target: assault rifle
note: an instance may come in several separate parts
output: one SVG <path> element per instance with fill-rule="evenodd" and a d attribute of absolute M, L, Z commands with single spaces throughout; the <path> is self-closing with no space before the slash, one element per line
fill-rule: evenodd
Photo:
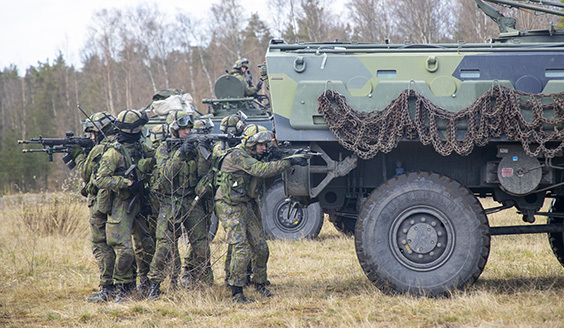
<path fill-rule="evenodd" d="M 203 139 L 207 140 L 211 142 L 221 140 L 231 140 L 236 139 L 241 140 L 246 137 L 240 136 L 236 136 L 232 134 L 207 134 L 191 133 L 185 138 L 167 138 L 166 143 L 167 151 L 169 152 L 175 147 L 185 142 L 191 142 L 198 143 L 198 147 L 203 157 L 207 160 L 211 155 L 210 150 L 202 146 L 199 141 Z"/>
<path fill-rule="evenodd" d="M 140 201 L 141 209 L 139 214 L 144 215 L 148 215 L 152 214 L 152 209 L 150 203 L 147 198 L 147 191 L 144 185 L 145 183 L 144 179 L 139 179 L 136 172 L 137 164 L 132 164 L 124 173 L 124 177 L 134 182 L 134 184 L 140 184 L 141 186 L 138 192 L 136 192 L 131 200 L 128 205 L 127 214 L 130 214 L 132 211 L 136 201 L 138 200 Z"/>
<path fill-rule="evenodd" d="M 44 152 L 48 154 L 48 160 L 53 162 L 53 153 L 67 153 L 63 158 L 63 160 L 71 170 L 75 166 L 74 159 L 70 156 L 70 152 L 74 145 L 79 145 L 87 155 L 94 146 L 94 142 L 92 139 L 85 137 L 74 137 L 74 132 L 68 131 L 66 134 L 65 138 L 44 138 L 40 135 L 39 138 L 32 138 L 28 140 L 18 140 L 18 144 L 41 144 L 44 148 L 26 149 L 21 150 L 23 153 Z"/>
<path fill-rule="evenodd" d="M 314 152 L 310 151 L 309 148 L 298 148 L 300 149 L 293 148 L 289 148 L 290 144 L 286 143 L 281 145 L 269 148 L 265 153 L 262 160 L 266 162 L 279 161 L 277 160 L 287 159 L 293 157 L 302 157 L 308 159 L 314 156 L 320 156 L 322 153 Z"/>

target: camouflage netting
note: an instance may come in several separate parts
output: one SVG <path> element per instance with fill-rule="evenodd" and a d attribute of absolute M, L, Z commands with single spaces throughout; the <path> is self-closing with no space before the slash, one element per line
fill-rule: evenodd
<path fill-rule="evenodd" d="M 480 97 L 470 106 L 458 112 L 448 111 L 434 104 L 420 94 L 413 90 L 406 89 L 383 110 L 368 112 L 356 111 L 346 103 L 346 98 L 336 91 L 328 90 L 318 97 L 319 105 L 318 111 L 323 115 L 330 129 L 341 145 L 363 159 L 373 158 L 378 152 L 389 153 L 402 138 L 411 139 L 418 139 L 425 145 L 431 144 L 438 153 L 444 156 L 450 155 L 453 151 L 462 156 L 470 154 L 475 146 L 485 146 L 491 138 L 505 138 L 510 141 L 520 141 L 527 155 L 536 156 L 541 153 L 546 157 L 551 158 L 564 148 L 564 93 L 541 95 L 525 93 L 501 86 L 494 86 Z M 409 113 L 409 102 L 415 103 L 415 113 L 412 119 Z M 459 129 L 457 124 L 462 121 L 467 122 L 467 129 Z M 527 120 L 522 114 L 528 110 L 532 119 Z M 446 129 L 439 130 L 439 121 L 446 124 Z M 554 142 L 554 147 L 550 148 L 545 147 L 548 142 Z M 543 104 L 542 98 L 550 98 L 551 102 Z"/>

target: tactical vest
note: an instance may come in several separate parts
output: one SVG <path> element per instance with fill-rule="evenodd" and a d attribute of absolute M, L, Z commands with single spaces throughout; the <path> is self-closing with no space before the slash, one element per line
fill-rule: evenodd
<path fill-rule="evenodd" d="M 95 175 L 99 167 L 102 156 L 107 150 L 111 144 L 111 140 L 105 140 L 100 143 L 100 147 L 96 149 L 97 153 L 91 153 L 92 157 L 89 156 L 84 168 L 86 170 L 85 175 L 89 169 L 90 173 L 87 183 L 84 188 L 88 196 L 88 207 L 92 207 L 95 206 L 94 213 L 103 214 L 111 214 L 112 202 L 112 195 L 110 190 L 104 189 L 100 189 L 96 187 L 93 181 L 95 180 Z M 101 152 L 97 150 L 101 148 Z"/>
<path fill-rule="evenodd" d="M 219 162 L 217 173 L 215 179 L 215 184 L 220 191 L 221 200 L 230 205 L 236 205 L 241 203 L 250 201 L 252 199 L 259 197 L 263 179 L 258 177 L 254 177 L 243 171 L 235 172 L 227 172 L 223 171 L 223 161 L 227 155 L 232 153 L 237 148 L 231 148 L 223 155 Z"/>
<path fill-rule="evenodd" d="M 188 160 L 182 160 L 180 164 L 180 168 L 174 176 L 169 176 L 174 173 L 169 171 L 170 161 L 173 160 L 173 156 L 183 156 L 178 149 L 181 146 L 179 145 L 171 150 L 172 155 L 165 163 L 161 163 L 162 166 L 166 165 L 166 170 L 160 173 L 159 183 L 161 184 L 160 188 L 165 195 L 169 196 L 173 194 L 177 196 L 182 197 L 194 194 L 194 188 L 198 182 L 198 176 L 197 157 L 195 156 Z"/>
<path fill-rule="evenodd" d="M 126 167 L 117 167 L 113 175 L 129 178 L 124 176 L 125 172 L 132 166 L 130 165 L 136 164 L 139 160 L 144 158 L 144 153 L 141 145 L 138 141 L 134 144 L 135 148 L 133 154 L 130 152 L 132 151 L 118 142 L 111 143 L 111 147 L 121 154 L 125 158 Z M 126 187 L 125 189 L 121 189 L 117 192 L 118 196 L 121 200 L 125 200 L 131 198 L 132 196 L 128 189 Z M 138 179 L 142 179 L 144 176 L 143 172 L 138 167 L 135 169 L 135 173 Z"/>

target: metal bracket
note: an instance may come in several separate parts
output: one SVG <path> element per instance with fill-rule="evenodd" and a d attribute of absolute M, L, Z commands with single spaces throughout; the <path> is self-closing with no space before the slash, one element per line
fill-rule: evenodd
<path fill-rule="evenodd" d="M 321 153 L 321 158 L 328 164 L 325 166 L 310 166 L 310 173 L 327 173 L 326 177 L 316 186 L 311 188 L 309 192 L 311 198 L 317 197 L 321 192 L 333 179 L 344 176 L 357 167 L 358 157 L 355 155 L 348 156 L 343 160 L 334 161 L 316 142 L 312 142 L 310 150 Z"/>

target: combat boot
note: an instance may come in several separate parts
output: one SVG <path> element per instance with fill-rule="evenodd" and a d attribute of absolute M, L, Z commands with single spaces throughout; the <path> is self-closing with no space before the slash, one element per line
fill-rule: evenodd
<path fill-rule="evenodd" d="M 257 292 L 261 295 L 265 297 L 272 297 L 276 295 L 270 291 L 270 290 L 266 288 L 267 284 L 266 283 L 258 284 L 255 283 L 255 288 Z"/>
<path fill-rule="evenodd" d="M 136 289 L 139 294 L 142 298 L 147 298 L 150 291 L 151 285 L 150 281 L 147 279 L 146 279 L 142 281 L 136 286 Z"/>
<path fill-rule="evenodd" d="M 134 287 L 134 283 L 130 283 L 128 284 L 116 284 L 115 300 L 113 301 L 116 303 L 122 303 L 127 302 L 131 300 L 131 291 Z"/>
<path fill-rule="evenodd" d="M 86 301 L 91 302 L 97 303 L 104 302 L 108 302 L 112 300 L 114 296 L 115 290 L 114 285 L 103 285 L 100 291 L 98 292 L 92 292 L 93 296 L 91 297 L 86 297 Z"/>
<path fill-rule="evenodd" d="M 151 285 L 148 297 L 147 296 L 148 301 L 155 301 L 159 298 L 162 293 L 160 289 L 160 282 L 151 282 Z"/>
<path fill-rule="evenodd" d="M 92 292 L 92 296 L 98 296 L 104 292 L 104 286 L 106 286 L 106 288 L 111 288 L 111 289 L 113 293 L 114 287 L 114 285 L 112 284 L 110 285 L 102 285 L 100 286 L 100 290 L 98 291 Z"/>
<path fill-rule="evenodd" d="M 189 272 L 185 272 L 181 278 L 180 281 L 180 285 L 181 287 L 189 289 L 194 287 L 195 283 L 195 279 L 194 278 Z"/>
<path fill-rule="evenodd" d="M 243 293 L 243 288 L 241 287 L 235 286 L 231 286 L 232 290 L 232 302 L 235 303 L 247 304 L 250 303 L 255 302 L 255 300 L 250 298 L 246 298 Z"/>

